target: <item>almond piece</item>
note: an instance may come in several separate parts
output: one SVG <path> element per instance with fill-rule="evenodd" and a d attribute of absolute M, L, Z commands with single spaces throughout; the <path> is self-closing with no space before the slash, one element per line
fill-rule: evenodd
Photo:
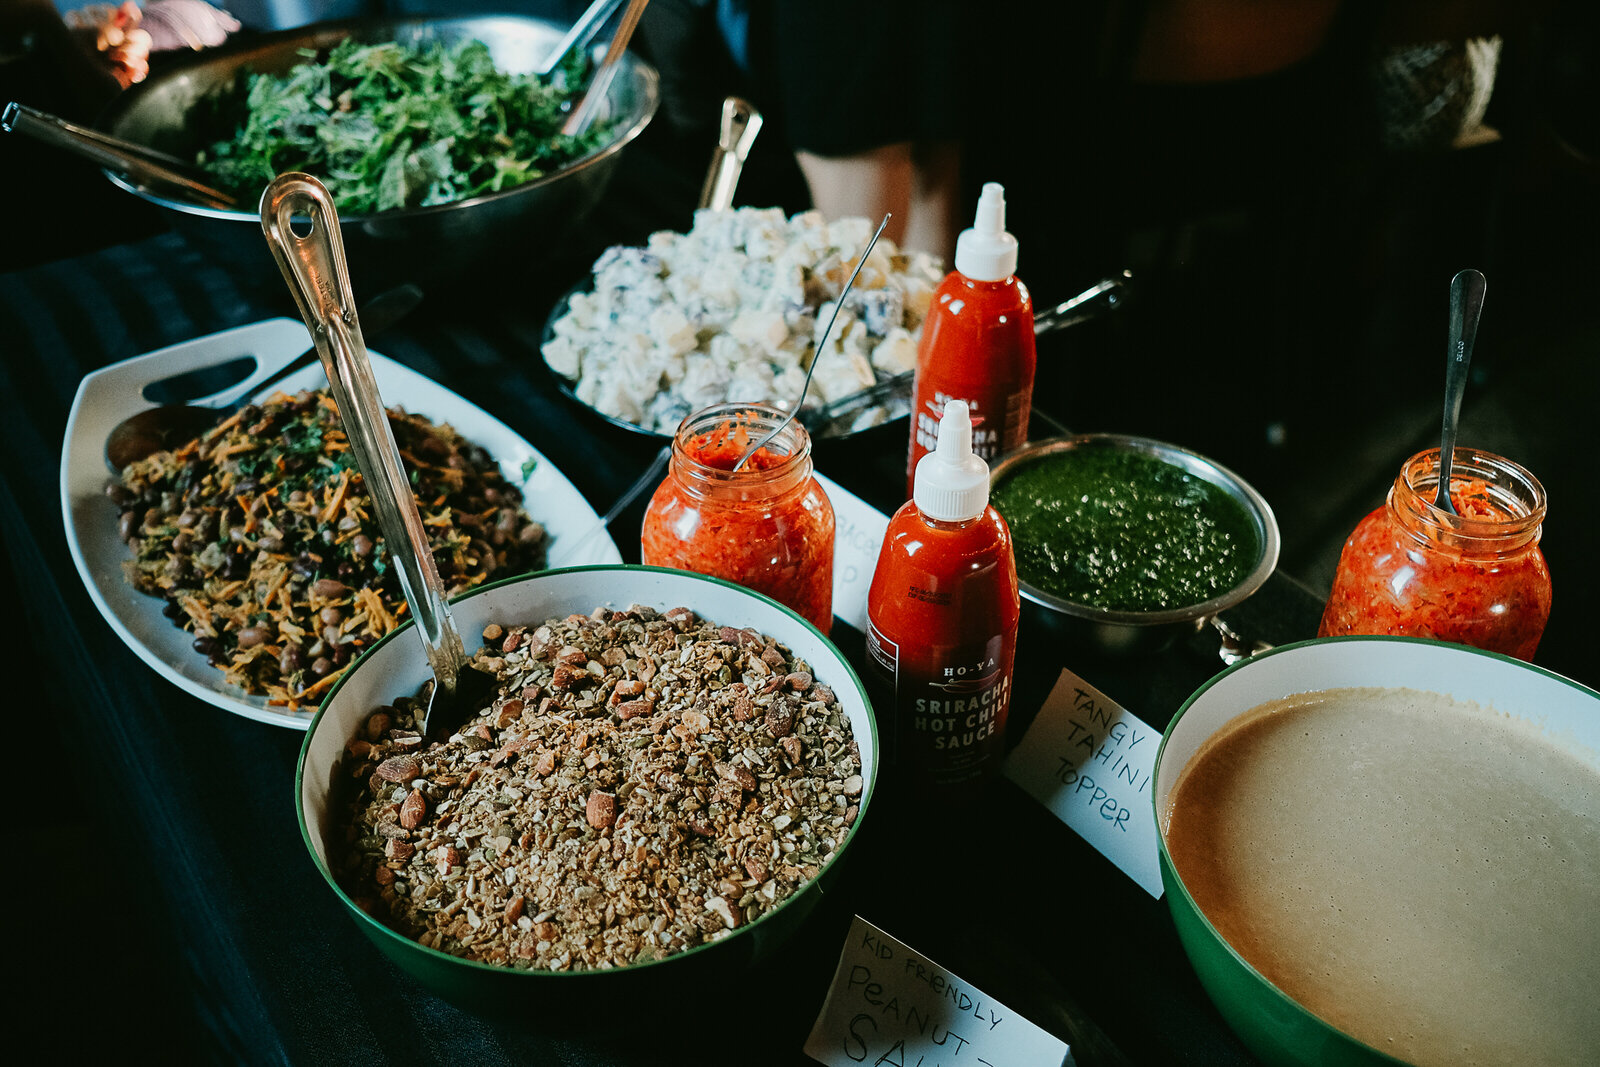
<path fill-rule="evenodd" d="M 427 810 L 427 802 L 421 791 L 414 788 L 402 803 L 399 814 L 400 825 L 407 830 L 415 830 L 422 822 L 426 816 Z"/>

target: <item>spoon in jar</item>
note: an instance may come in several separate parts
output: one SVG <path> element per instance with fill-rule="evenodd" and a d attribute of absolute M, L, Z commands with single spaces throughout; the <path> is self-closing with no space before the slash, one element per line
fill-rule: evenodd
<path fill-rule="evenodd" d="M 887 212 L 859 256 L 855 268 L 834 303 L 833 310 L 821 336 L 818 340 L 799 395 L 787 415 L 775 426 L 750 446 L 731 469 L 735 471 L 741 470 L 751 457 L 778 435 L 798 414 L 803 404 L 814 372 L 823 355 L 828 337 L 848 294 L 864 266 L 865 262 L 891 217 Z"/>
<path fill-rule="evenodd" d="M 1446 390 L 1439 464 L 1438 486 L 1434 505 L 1440 509 L 1453 514 L 1457 512 L 1450 495 L 1450 475 L 1461 406 L 1468 379 L 1470 360 L 1486 288 L 1486 280 L 1478 270 L 1466 269 L 1456 274 L 1451 282 L 1450 295 L 1449 349 L 1447 357 Z"/>
<path fill-rule="evenodd" d="M 275 178 L 264 191 L 260 209 L 263 232 L 315 342 L 348 439 L 370 497 L 433 676 L 422 731 L 424 738 L 443 736 L 482 707 L 497 679 L 472 665 L 455 624 L 411 486 L 382 401 L 364 343 L 351 290 L 336 209 L 326 187 L 312 175 L 290 171 Z M 309 219 L 309 227 L 297 228 L 296 219 Z"/>

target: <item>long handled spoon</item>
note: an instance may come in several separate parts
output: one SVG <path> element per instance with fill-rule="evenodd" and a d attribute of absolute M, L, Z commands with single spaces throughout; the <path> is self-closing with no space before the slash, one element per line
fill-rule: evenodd
<path fill-rule="evenodd" d="M 424 737 L 433 738 L 447 732 L 479 707 L 496 683 L 493 677 L 471 666 L 453 619 L 414 496 L 377 387 L 356 314 L 336 210 L 330 193 L 314 176 L 293 172 L 278 176 L 265 190 L 261 203 L 262 230 L 317 346 L 348 438 L 375 510 L 434 677 L 423 726 Z M 296 231 L 294 219 L 309 218 L 309 231 Z"/>
<path fill-rule="evenodd" d="M 1472 351 L 1486 289 L 1486 280 L 1479 271 L 1467 269 L 1455 274 L 1450 289 L 1449 351 L 1447 356 L 1445 401 L 1443 417 L 1438 487 L 1434 506 L 1453 514 L 1457 513 L 1450 496 L 1450 476 L 1461 406 L 1467 382 Z"/>
<path fill-rule="evenodd" d="M 799 413 L 817 365 L 823 357 L 826 341 L 849 292 L 891 216 L 887 213 L 859 256 L 855 267 L 835 302 L 833 310 L 821 336 L 818 340 L 799 395 L 787 415 L 775 426 L 751 445 L 732 468 L 735 472 L 741 470 L 751 457 L 778 435 Z"/>

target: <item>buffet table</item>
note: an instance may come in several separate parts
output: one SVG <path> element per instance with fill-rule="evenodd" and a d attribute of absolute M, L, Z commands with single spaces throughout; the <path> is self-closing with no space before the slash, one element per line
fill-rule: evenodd
<path fill-rule="evenodd" d="M 175 985 L 158 992 L 170 1029 L 215 1058 L 242 1063 L 809 1063 L 801 1048 L 826 994 L 852 916 L 859 915 L 1072 1045 L 1077 1063 L 1248 1063 L 1251 1059 L 1210 1004 L 1184 957 L 1165 907 L 1007 779 L 996 782 L 980 808 L 948 816 L 885 801 L 868 819 L 804 937 L 726 988 L 679 990 L 678 1026 L 629 1026 L 626 1005 L 608 1005 L 565 1023 L 485 1019 L 432 996 L 384 959 L 329 894 L 299 838 L 291 794 L 302 733 L 228 714 L 187 695 L 145 667 L 100 617 L 78 578 L 62 536 L 58 473 L 62 431 L 80 377 L 106 364 L 209 333 L 295 312 L 280 277 L 236 277 L 171 232 L 0 277 L 0 335 L 5 337 L 0 396 L 6 433 L 0 515 L 25 638 L 12 663 L 50 682 L 28 699 L 57 724 L 95 843 L 129 903 L 116 910 L 116 925 L 143 930 Z M 688 226 L 693 177 L 650 167 L 641 147 L 600 208 L 590 241 L 540 264 L 498 266 L 493 284 L 476 278 L 431 290 L 416 313 L 369 345 L 490 410 L 551 459 L 602 514 L 653 458 L 660 442 L 610 425 L 562 394 L 536 350 L 548 309 L 608 242 L 637 243 L 654 228 Z M 1018 739 L 1065 666 L 1160 730 L 1194 688 L 1224 666 L 1211 628 L 1162 653 L 1128 661 L 1100 661 L 1025 616 L 1010 737 Z M 904 423 L 817 446 L 817 469 L 885 513 L 902 502 Z M 1227 619 L 1246 639 L 1280 643 L 1313 636 L 1322 602 L 1316 593 L 1281 572 Z M 624 561 L 638 561 L 639 501 L 611 527 Z M 833 639 L 860 666 L 863 635 L 838 623 Z M 1035 435 L 1057 432 L 1049 391 L 1040 392 Z"/>

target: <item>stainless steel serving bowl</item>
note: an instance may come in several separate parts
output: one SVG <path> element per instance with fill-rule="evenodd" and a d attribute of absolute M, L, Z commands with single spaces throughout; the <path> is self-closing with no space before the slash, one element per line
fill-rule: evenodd
<path fill-rule="evenodd" d="M 370 285 L 461 276 L 491 255 L 515 249 L 519 265 L 534 264 L 558 251 L 598 202 L 614 173 L 621 151 L 651 122 L 659 103 L 659 78 L 653 67 L 627 52 L 607 91 L 597 122 L 615 121 L 612 138 L 588 155 L 543 178 L 510 189 L 447 204 L 339 217 L 352 274 Z M 229 85 L 244 71 L 279 72 L 305 61 L 303 50 L 323 51 L 348 37 L 364 42 L 451 43 L 469 38 L 484 42 L 500 70 L 527 73 L 561 40 L 567 26 L 521 16 L 448 17 L 382 17 L 330 22 L 265 35 L 234 46 L 201 53 L 192 60 L 161 70 L 117 99 L 95 124 L 102 132 L 188 160 L 220 132 L 204 129 L 199 102 Z M 167 211 L 174 227 L 222 261 L 277 277 L 277 270 L 261 234 L 258 204 L 222 211 L 156 192 L 108 169 L 110 181 Z"/>
<path fill-rule="evenodd" d="M 1046 439 L 1024 446 L 993 466 L 990 486 L 998 486 L 1021 467 L 1064 452 L 1093 448 L 1107 448 L 1143 453 L 1172 464 L 1222 489 L 1243 507 L 1251 519 L 1257 539 L 1257 553 L 1251 570 L 1232 589 L 1202 602 L 1154 611 L 1128 611 L 1110 610 L 1062 598 L 1024 580 L 1019 582 L 1022 597 L 1052 628 L 1061 631 L 1063 638 L 1108 658 L 1158 652 L 1211 623 L 1220 612 L 1236 606 L 1260 588 L 1276 567 L 1280 546 L 1279 530 L 1272 510 L 1264 498 L 1242 478 L 1217 462 L 1180 446 L 1145 437 L 1100 433 L 1092 433 Z"/>

